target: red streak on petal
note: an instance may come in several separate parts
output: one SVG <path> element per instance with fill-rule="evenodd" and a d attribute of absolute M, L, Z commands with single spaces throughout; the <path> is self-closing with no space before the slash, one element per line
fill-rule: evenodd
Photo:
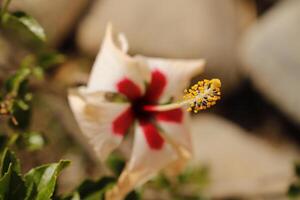
<path fill-rule="evenodd" d="M 162 137 L 160 135 L 156 127 L 151 123 L 147 121 L 140 121 L 140 124 L 144 133 L 144 135 L 148 144 L 151 149 L 155 150 L 159 150 L 163 147 L 164 141 Z"/>
<path fill-rule="evenodd" d="M 158 111 L 156 109 L 157 105 L 145 105 L 142 107 L 144 111 L 148 111 L 151 112 Z"/>
<path fill-rule="evenodd" d="M 156 120 L 161 121 L 173 122 L 177 123 L 181 123 L 183 119 L 183 113 L 182 109 L 178 108 L 179 109 L 175 109 L 167 111 L 159 112 L 155 113 L 155 116 Z"/>
<path fill-rule="evenodd" d="M 155 103 L 160 97 L 163 92 L 164 89 L 167 83 L 167 80 L 164 74 L 161 72 L 157 70 L 155 70 L 154 72 L 153 70 L 151 77 L 151 81 L 148 87 L 145 95 L 145 99 L 150 102 Z"/>
<path fill-rule="evenodd" d="M 131 80 L 127 78 L 125 78 L 120 81 L 120 82 L 117 83 L 117 88 L 119 92 L 125 95 L 128 99 L 133 100 L 138 98 L 141 97 L 142 93 L 138 85 L 137 85 Z"/>
<path fill-rule="evenodd" d="M 113 121 L 112 125 L 113 133 L 117 135 L 124 136 L 129 128 L 133 122 L 134 118 L 134 115 L 131 109 L 132 108 L 128 108 L 127 110 L 122 113 Z"/>

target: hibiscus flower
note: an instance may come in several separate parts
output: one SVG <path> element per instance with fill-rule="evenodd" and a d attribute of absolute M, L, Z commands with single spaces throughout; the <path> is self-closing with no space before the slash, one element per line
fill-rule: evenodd
<path fill-rule="evenodd" d="M 192 154 L 192 147 L 190 139 L 188 123 L 188 114 L 181 106 L 188 104 L 190 110 L 197 111 L 213 105 L 219 97 L 220 82 L 216 79 L 210 81 L 206 80 L 195 85 L 191 89 L 186 91 L 185 100 L 180 102 L 184 90 L 189 84 L 191 78 L 203 71 L 204 59 L 194 59 L 189 60 L 153 58 L 138 56 L 131 57 L 127 53 L 128 45 L 124 36 L 119 34 L 119 42 L 114 40 L 111 26 L 109 25 L 100 51 L 93 66 L 89 81 L 86 87 L 81 87 L 70 90 L 69 97 L 70 105 L 83 134 L 87 136 L 91 145 L 101 160 L 105 160 L 110 153 L 120 145 L 125 135 L 130 132 L 134 133 L 133 145 L 130 158 L 115 187 L 107 193 L 107 199 L 121 199 L 133 188 L 145 182 L 162 169 L 170 165 L 175 173 L 181 169 Z"/>

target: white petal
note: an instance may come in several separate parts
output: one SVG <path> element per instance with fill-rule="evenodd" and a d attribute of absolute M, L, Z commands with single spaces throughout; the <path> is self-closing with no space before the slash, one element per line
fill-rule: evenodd
<path fill-rule="evenodd" d="M 191 78 L 197 75 L 203 71 L 205 63 L 205 59 L 175 59 L 153 58 L 141 56 L 135 56 L 142 63 L 146 63 L 152 72 L 157 70 L 161 72 L 166 78 L 166 85 L 161 96 L 158 101 L 160 103 L 164 103 L 168 102 L 172 98 L 177 101 L 182 95 L 185 88 L 187 88 L 191 80 Z"/>
<path fill-rule="evenodd" d="M 109 102 L 105 100 L 105 94 L 100 92 L 95 92 L 91 93 L 86 90 L 86 88 L 80 87 L 82 88 L 70 90 L 68 97 L 71 108 L 75 116 L 76 121 L 78 122 L 79 126 L 83 133 L 88 139 L 91 145 L 94 149 L 101 160 L 105 160 L 109 153 L 115 149 L 121 142 L 123 137 L 113 132 L 112 122 L 122 113 L 123 113 L 130 107 L 130 103 L 115 103 Z"/>
<path fill-rule="evenodd" d="M 146 182 L 164 168 L 178 159 L 178 156 L 174 150 L 171 145 L 164 141 L 162 146 L 157 149 L 150 148 L 146 138 L 145 137 L 145 132 L 141 126 L 139 121 L 135 128 L 135 132 L 132 152 L 131 157 L 125 169 L 119 178 L 118 182 L 107 194 L 107 199 L 112 200 L 119 200 L 123 199 L 126 194 L 136 187 Z"/>
<path fill-rule="evenodd" d="M 123 35 L 119 35 L 121 46 L 122 47 L 118 47 L 113 39 L 112 33 L 112 29 L 111 25 L 108 25 L 106 33 L 101 49 L 98 54 L 95 62 L 93 66 L 87 88 L 90 91 L 103 91 L 118 92 L 117 86 L 118 82 L 119 82 L 125 78 L 130 79 L 134 84 L 138 86 L 142 93 L 143 94 L 145 90 L 145 86 L 144 84 L 145 80 L 149 79 L 149 69 L 139 63 L 134 59 L 128 55 L 124 51 L 128 50 L 128 45 L 126 39 Z"/>
<path fill-rule="evenodd" d="M 189 113 L 182 110 L 183 116 L 182 122 L 178 123 L 179 122 L 175 122 L 163 120 L 156 118 L 156 122 L 162 131 L 164 135 L 168 140 L 168 141 L 173 143 L 176 148 L 180 149 L 180 151 L 187 155 L 189 158 L 192 154 L 192 149 L 193 151 L 190 133 L 189 124 L 189 117 L 190 119 Z"/>
<path fill-rule="evenodd" d="M 173 161 L 177 159 L 176 152 L 172 148 L 165 140 L 161 149 L 154 149 L 150 148 L 145 136 L 143 130 L 139 122 L 136 126 L 135 131 L 133 146 L 132 154 L 127 166 L 127 171 L 131 174 L 137 185 L 142 184 L 149 179 L 154 175 Z"/>

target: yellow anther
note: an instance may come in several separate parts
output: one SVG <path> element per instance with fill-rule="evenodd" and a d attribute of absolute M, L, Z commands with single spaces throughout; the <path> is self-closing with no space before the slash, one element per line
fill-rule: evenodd
<path fill-rule="evenodd" d="M 216 104 L 216 101 L 220 99 L 221 92 L 220 91 L 221 85 L 221 81 L 218 79 L 214 79 L 208 80 L 206 79 L 202 81 L 199 81 L 189 89 L 184 90 L 185 94 L 183 98 L 185 100 L 189 102 L 189 107 L 186 111 L 193 111 L 194 113 L 198 113 L 198 111 L 203 110 L 212 106 Z"/>
<path fill-rule="evenodd" d="M 192 88 L 194 90 L 198 88 L 198 85 L 193 85 Z"/>
<path fill-rule="evenodd" d="M 218 90 L 221 86 L 221 81 L 218 79 L 213 79 L 209 82 L 211 82 L 212 86 L 214 86 L 214 88 L 218 88 Z"/>

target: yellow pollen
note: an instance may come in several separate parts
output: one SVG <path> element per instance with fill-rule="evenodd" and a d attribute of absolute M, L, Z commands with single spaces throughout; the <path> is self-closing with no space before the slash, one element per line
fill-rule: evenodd
<path fill-rule="evenodd" d="M 198 81 L 198 83 L 194 85 L 189 89 L 185 89 L 184 92 L 185 93 L 184 97 L 183 97 L 185 101 L 189 101 L 189 106 L 190 106 L 187 110 L 187 111 L 191 111 L 195 113 L 198 113 L 198 111 L 203 110 L 212 106 L 216 104 L 216 101 L 220 99 L 221 92 L 220 91 L 221 85 L 221 81 L 218 79 L 214 79 L 208 80 L 206 79 L 202 81 Z"/>

